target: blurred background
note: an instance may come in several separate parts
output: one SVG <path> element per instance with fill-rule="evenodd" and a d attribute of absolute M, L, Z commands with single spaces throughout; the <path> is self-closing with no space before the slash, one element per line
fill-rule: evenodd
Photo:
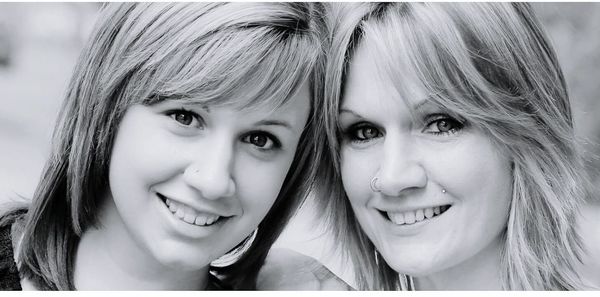
<path fill-rule="evenodd" d="M 0 204 L 18 196 L 31 197 L 49 152 L 51 135 L 57 113 L 72 70 L 80 50 L 92 28 L 101 4 L 97 3 L 0 3 Z M 583 143 L 589 173 L 593 176 L 596 185 L 600 184 L 600 157 L 600 66 L 600 3 L 533 3 L 554 45 L 566 76 L 573 105 L 577 133 Z M 293 249 L 316 258 L 352 284 L 351 273 L 330 248 L 331 241 L 315 223 L 319 221 L 314 215 L 313 204 L 309 201 L 289 226 L 276 245 Z"/>

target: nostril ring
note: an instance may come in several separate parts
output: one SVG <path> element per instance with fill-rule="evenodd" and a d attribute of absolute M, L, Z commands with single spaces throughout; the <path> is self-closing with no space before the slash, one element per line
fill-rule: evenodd
<path fill-rule="evenodd" d="M 442 189 L 442 193 L 446 194 L 445 193 L 447 192 L 446 189 Z"/>
<path fill-rule="evenodd" d="M 373 192 L 379 192 L 381 191 L 377 186 L 378 177 L 373 177 L 373 178 L 370 183 L 370 187 Z"/>

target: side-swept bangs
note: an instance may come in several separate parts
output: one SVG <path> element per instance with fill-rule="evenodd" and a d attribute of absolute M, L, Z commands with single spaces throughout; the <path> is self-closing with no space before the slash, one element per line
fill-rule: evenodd
<path fill-rule="evenodd" d="M 520 148 L 534 147 L 546 152 L 555 150 L 544 146 L 551 142 L 551 146 L 559 145 L 562 154 L 573 156 L 573 148 L 564 144 L 571 143 L 572 121 L 568 99 L 560 71 L 547 45 L 522 27 L 530 26 L 514 13 L 507 13 L 512 9 L 509 4 L 471 4 L 463 5 L 432 3 L 391 6 L 377 17 L 369 19 L 363 23 L 364 43 L 377 56 L 376 63 L 383 73 L 382 78 L 392 84 L 402 99 L 411 98 L 411 90 L 407 81 L 414 81 L 415 74 L 418 81 L 413 82 L 424 88 L 430 101 L 451 113 L 474 124 L 492 136 L 492 140 L 500 147 L 505 147 L 507 152 L 514 153 L 516 143 Z M 553 129 L 557 133 L 540 133 L 548 129 Z M 395 52 L 388 49 L 400 49 Z"/>
<path fill-rule="evenodd" d="M 151 104 L 163 98 L 193 100 L 207 105 L 230 106 L 242 109 L 266 104 L 275 108 L 284 104 L 307 78 L 321 49 L 310 24 L 298 22 L 298 16 L 291 15 L 290 11 L 308 14 L 299 8 L 295 10 L 271 4 L 263 6 L 254 3 L 250 5 L 245 3 L 211 4 L 187 3 L 165 7 L 150 23 L 133 24 L 133 30 L 139 26 L 145 27 L 128 47 L 124 55 L 125 63 L 137 64 L 127 89 L 134 101 L 142 99 L 144 104 Z M 130 18 L 134 21 L 148 18 L 143 15 L 153 11 L 142 11 L 139 18 Z M 201 16 L 188 12 L 205 8 Z M 178 22 L 166 27 L 166 22 Z"/>
<path fill-rule="evenodd" d="M 575 289 L 582 285 L 575 268 L 581 254 L 581 241 L 573 225 L 579 206 L 589 192 L 573 127 L 573 122 L 565 81 L 556 57 L 530 6 L 525 3 L 400 3 L 374 6 L 355 29 L 359 32 L 356 42 L 367 47 L 381 73 L 382 81 L 393 85 L 400 98 L 406 100 L 412 96 L 411 87 L 416 84 L 424 88 L 430 101 L 487 133 L 502 153 L 506 154 L 511 162 L 513 178 L 511 208 L 507 225 L 503 255 L 503 278 L 505 289 Z"/>
<path fill-rule="evenodd" d="M 286 103 L 306 80 L 311 80 L 313 96 L 321 74 L 312 69 L 324 63 L 321 45 L 324 27 L 323 19 L 315 5 L 303 3 L 130 3 L 109 3 L 103 9 L 98 22 L 76 65 L 54 130 L 52 151 L 29 209 L 19 257 L 20 271 L 42 289 L 74 289 L 73 274 L 74 252 L 81 234 L 97 223 L 97 210 L 107 188 L 108 172 L 113 142 L 120 121 L 127 108 L 135 104 L 152 104 L 165 99 L 192 100 L 211 105 L 231 105 L 238 108 L 257 107 L 264 104 L 275 108 Z M 316 139 L 306 135 L 315 135 L 314 114 L 321 104 L 321 100 L 312 100 L 310 117 L 280 195 L 259 229 L 256 242 L 236 265 L 222 269 L 223 276 L 238 288 L 252 288 L 268 250 L 307 192 Z"/>

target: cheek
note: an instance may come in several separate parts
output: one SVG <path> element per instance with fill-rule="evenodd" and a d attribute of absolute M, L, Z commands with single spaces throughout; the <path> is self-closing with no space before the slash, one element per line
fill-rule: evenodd
<path fill-rule="evenodd" d="M 341 150 L 341 160 L 340 158 L 341 175 L 344 189 L 346 192 L 351 202 L 354 203 L 362 200 L 369 196 L 370 190 L 369 184 L 377 169 L 375 162 L 371 160 L 371 154 L 364 151 L 359 152 L 346 148 Z"/>
<path fill-rule="evenodd" d="M 438 154 L 428 168 L 436 168 L 430 172 L 434 177 L 433 179 L 449 192 L 462 206 L 465 215 L 471 223 L 473 220 L 482 222 L 481 226 L 487 226 L 488 231 L 499 230 L 506 224 L 512 192 L 512 178 L 509 160 L 497 150 L 488 139 L 480 135 L 476 135 L 453 148 Z"/>
<path fill-rule="evenodd" d="M 502 154 L 498 150 L 485 136 L 477 134 L 470 134 L 460 142 L 451 147 L 447 147 L 443 149 L 438 149 L 436 153 L 430 152 L 429 155 L 435 158 L 428 158 L 427 168 L 433 180 L 440 184 L 440 186 L 451 192 L 456 193 L 461 199 L 485 199 L 485 197 L 498 196 L 507 196 L 503 194 L 510 193 L 511 183 L 511 176 L 510 161 Z M 483 197 L 472 197 L 475 194 Z"/>
<path fill-rule="evenodd" d="M 109 170 L 111 178 L 110 185 L 133 185 L 142 184 L 148 186 L 167 179 L 178 172 L 177 156 L 181 156 L 182 152 L 177 151 L 175 146 L 156 130 L 148 131 L 144 128 L 136 129 L 133 133 L 129 127 L 124 127 L 118 133 L 113 146 Z"/>
<path fill-rule="evenodd" d="M 271 207 L 279 194 L 287 173 L 291 164 L 291 158 L 287 158 L 273 162 L 264 163 L 251 158 L 242 157 L 236 165 L 235 171 L 236 183 L 238 194 L 238 198 L 241 202 L 246 215 L 250 214 L 260 221 Z"/>

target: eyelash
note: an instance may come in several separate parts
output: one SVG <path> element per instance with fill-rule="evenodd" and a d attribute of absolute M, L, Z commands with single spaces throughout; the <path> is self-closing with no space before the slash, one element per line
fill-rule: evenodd
<path fill-rule="evenodd" d="M 438 136 L 446 136 L 455 135 L 461 131 L 465 126 L 464 120 L 459 120 L 452 117 L 446 114 L 433 114 L 427 116 L 425 120 L 426 124 L 425 129 L 423 129 L 423 133 L 429 127 L 436 123 L 438 124 L 444 121 L 450 124 L 453 127 L 447 131 L 432 131 L 428 133 Z"/>
<path fill-rule="evenodd" d="M 264 151 L 269 151 L 279 149 L 283 146 L 279 140 L 279 139 L 272 134 L 266 131 L 259 130 L 248 133 L 242 137 L 242 141 L 249 144 L 253 145 L 257 150 Z M 179 114 L 187 115 L 192 117 L 192 121 L 195 119 L 198 123 L 198 128 L 203 128 L 204 124 L 203 118 L 197 113 L 193 111 L 182 108 L 177 108 L 179 109 L 170 110 L 165 113 L 168 116 L 178 123 L 177 124 L 185 128 L 191 128 L 191 123 L 188 125 L 182 123 L 175 118 Z M 268 148 L 261 147 L 251 142 L 250 137 L 254 136 L 263 136 L 265 137 L 273 143 L 272 147 Z"/>
<path fill-rule="evenodd" d="M 381 133 L 378 128 L 371 124 L 367 122 L 359 122 L 351 126 L 343 132 L 343 135 L 352 142 L 359 143 L 363 143 L 368 142 L 375 138 L 376 137 L 380 137 Z M 358 137 L 359 132 L 368 129 L 366 128 L 370 128 L 376 130 L 377 134 L 375 137 L 368 138 L 364 139 L 361 139 L 361 137 Z M 363 132 L 363 137 L 365 133 Z"/>
<path fill-rule="evenodd" d="M 177 108 L 179 109 L 170 110 L 165 113 L 168 116 L 175 121 L 181 126 L 187 128 L 192 128 L 191 125 L 192 124 L 194 119 L 198 122 L 198 124 L 196 128 L 203 128 L 204 126 L 204 121 L 202 117 L 197 113 L 193 111 L 183 108 Z M 177 120 L 176 116 L 179 114 L 180 115 L 184 115 L 191 116 L 192 118 L 192 123 L 188 124 L 189 125 L 184 124 Z"/>
<path fill-rule="evenodd" d="M 242 141 L 249 144 L 253 145 L 256 149 L 260 151 L 265 152 L 281 149 L 282 145 L 278 138 L 276 137 L 272 134 L 266 131 L 258 130 L 260 131 L 254 131 L 249 133 L 242 137 Z M 273 143 L 271 147 L 267 148 L 263 147 L 261 147 L 251 142 L 251 137 L 253 137 L 254 136 L 263 136 L 267 138 L 267 144 L 269 140 Z"/>
<path fill-rule="evenodd" d="M 424 122 L 426 123 L 425 128 L 420 132 L 428 133 L 437 136 L 448 136 L 458 134 L 465 126 L 464 121 L 458 120 L 446 114 L 433 114 L 426 116 Z M 366 143 L 382 136 L 382 131 L 374 125 L 368 122 L 361 122 L 354 124 L 342 132 L 343 137 L 355 143 Z M 427 132 L 426 130 L 433 125 L 441 123 L 443 120 L 453 127 L 447 131 L 433 131 Z M 377 134 L 374 137 L 364 138 L 366 128 L 375 129 Z M 358 135 L 362 130 L 363 137 L 359 137 Z"/>

